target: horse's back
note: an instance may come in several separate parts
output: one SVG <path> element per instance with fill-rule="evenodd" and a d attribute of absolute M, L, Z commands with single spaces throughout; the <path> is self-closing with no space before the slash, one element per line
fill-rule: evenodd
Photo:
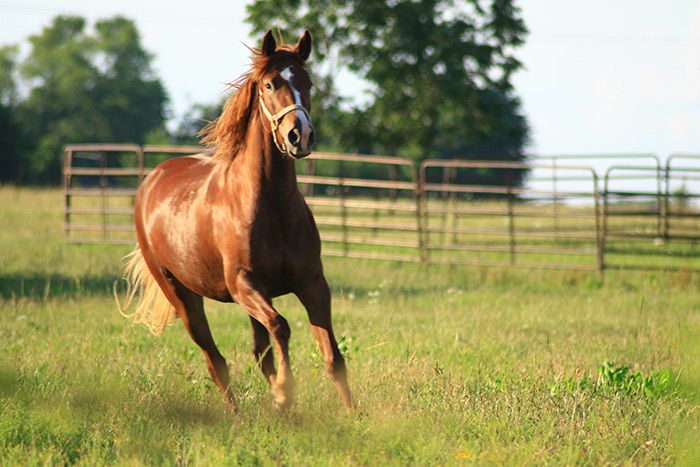
<path fill-rule="evenodd" d="M 166 160 L 154 168 L 144 180 L 139 188 L 136 201 L 137 212 L 140 206 L 144 209 L 148 204 L 152 208 L 153 203 L 157 204 L 165 200 L 184 195 L 190 196 L 192 192 L 197 190 L 210 177 L 213 166 L 210 155 L 204 154 L 179 157 Z"/>
<path fill-rule="evenodd" d="M 212 158 L 210 154 L 204 153 L 199 154 L 177 157 L 169 159 L 161 163 L 152 170 L 146 178 L 141 186 L 147 186 L 154 183 L 155 179 L 159 179 L 164 177 L 174 183 L 176 178 L 180 182 L 185 182 L 189 178 L 195 178 L 208 175 L 213 167 Z"/>

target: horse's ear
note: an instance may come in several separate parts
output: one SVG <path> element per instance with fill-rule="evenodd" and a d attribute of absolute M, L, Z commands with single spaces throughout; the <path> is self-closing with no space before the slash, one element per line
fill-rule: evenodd
<path fill-rule="evenodd" d="M 308 58 L 311 52 L 312 40 L 311 35 L 309 31 L 305 30 L 304 34 L 302 36 L 296 46 L 297 53 L 301 56 L 305 62 Z"/>
<path fill-rule="evenodd" d="M 276 42 L 273 35 L 271 30 L 268 30 L 264 37 L 261 52 L 263 56 L 269 56 L 273 55 L 276 50 Z"/>

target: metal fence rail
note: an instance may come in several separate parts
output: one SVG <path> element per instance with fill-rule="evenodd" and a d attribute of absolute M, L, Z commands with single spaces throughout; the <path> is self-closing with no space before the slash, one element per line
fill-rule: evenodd
<path fill-rule="evenodd" d="M 700 155 L 673 155 L 664 164 L 654 155 L 572 156 L 535 157 L 530 164 L 479 161 L 426 161 L 418 167 L 410 159 L 317 153 L 297 164 L 299 186 L 314 214 L 321 234 L 324 255 L 435 263 L 468 264 L 603 270 L 608 269 L 700 269 Z M 67 242 L 134 243 L 135 235 L 133 224 L 133 200 L 141 180 L 160 162 L 175 155 L 201 153 L 203 148 L 114 145 L 76 145 L 65 147 L 63 164 L 64 182 L 64 234 Z M 506 180 L 519 180 L 528 173 L 526 184 L 510 183 L 495 185 L 478 175 L 499 170 Z M 600 179 L 591 163 L 616 161 Z"/>
<path fill-rule="evenodd" d="M 419 261 L 422 247 L 420 216 L 418 212 L 418 188 L 413 161 L 400 158 L 329 154 L 314 154 L 305 160 L 303 175 L 298 175 L 298 180 L 306 196 L 306 200 L 313 211 L 324 242 L 324 255 L 410 261 Z"/>
<path fill-rule="evenodd" d="M 160 162 L 177 154 L 193 154 L 203 152 L 201 147 L 167 147 L 127 145 L 71 145 L 64 148 L 63 164 L 64 234 L 66 241 L 77 243 L 133 243 L 135 239 L 135 229 L 133 225 L 133 201 L 140 183 L 150 170 Z"/>
<path fill-rule="evenodd" d="M 425 252 L 424 261 L 491 265 L 589 269 L 599 269 L 602 259 L 600 252 L 600 231 L 598 211 L 598 183 L 596 173 L 590 168 L 573 166 L 552 168 L 548 165 L 462 161 L 429 161 L 422 163 L 420 170 L 421 197 Z M 519 176 L 508 176 L 512 172 L 520 172 L 540 169 L 535 181 L 540 182 L 538 190 L 515 185 L 495 186 L 480 184 L 463 185 L 455 183 L 448 174 L 455 176 L 455 169 L 504 169 L 506 180 L 519 180 Z M 561 190 L 561 184 L 572 181 L 587 182 L 588 190 L 582 191 Z M 459 199 L 460 195 L 475 195 L 488 195 L 486 201 L 465 203 Z M 583 207 L 563 209 L 561 205 L 575 199 L 582 199 L 588 201 Z M 443 172 L 442 183 L 428 183 L 430 170 Z"/>

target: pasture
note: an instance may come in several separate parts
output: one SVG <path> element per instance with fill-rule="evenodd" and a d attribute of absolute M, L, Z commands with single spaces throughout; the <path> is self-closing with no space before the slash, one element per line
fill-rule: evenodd
<path fill-rule="evenodd" d="M 333 297 L 334 326 L 345 355 L 357 410 L 347 414 L 323 368 L 302 307 L 294 297 L 283 297 L 273 302 L 292 327 L 290 352 L 297 383 L 296 404 L 286 413 L 275 412 L 266 382 L 252 360 L 249 319 L 238 306 L 205 302 L 212 332 L 229 364 L 240 413 L 230 414 L 219 391 L 209 377 L 203 356 L 178 321 L 158 339 L 119 315 L 112 296 L 113 283 L 120 279 L 121 258 L 132 249 L 129 245 L 76 245 L 63 243 L 61 191 L 5 188 L 0 189 L 0 465 L 689 465 L 700 463 L 700 276 L 696 273 L 561 271 L 430 265 L 324 257 L 324 262 Z"/>

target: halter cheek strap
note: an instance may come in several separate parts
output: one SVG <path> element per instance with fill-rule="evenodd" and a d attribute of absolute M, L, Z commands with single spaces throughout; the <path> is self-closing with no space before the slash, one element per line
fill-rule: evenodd
<path fill-rule="evenodd" d="M 310 123 L 311 119 L 309 113 L 303 106 L 296 104 L 290 105 L 284 108 L 275 114 L 272 114 L 267 107 L 264 101 L 262 91 L 260 91 L 259 96 L 260 108 L 270 123 L 271 127 L 271 132 L 273 136 L 273 141 L 282 154 L 288 154 L 285 142 L 284 141 L 279 141 L 277 134 L 277 130 L 284 116 L 289 113 L 295 111 L 303 111 Z"/>

